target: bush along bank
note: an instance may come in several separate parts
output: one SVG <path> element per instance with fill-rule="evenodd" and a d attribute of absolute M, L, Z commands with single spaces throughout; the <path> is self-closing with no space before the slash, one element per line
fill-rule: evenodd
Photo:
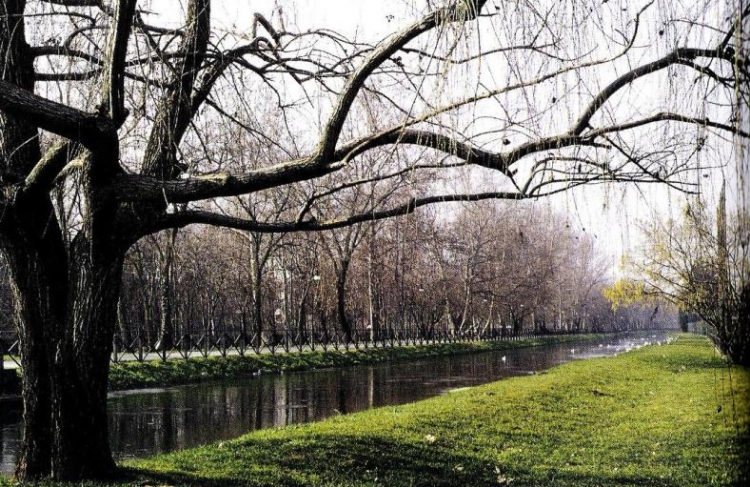
<path fill-rule="evenodd" d="M 588 334 L 584 335 L 557 335 L 508 341 L 492 341 L 377 348 L 305 352 L 216 357 L 192 357 L 188 360 L 176 358 L 168 361 L 122 362 L 110 365 L 110 390 L 118 390 L 163 387 L 208 381 L 225 380 L 251 376 L 258 373 L 274 373 L 381 363 L 391 361 L 404 361 L 459 354 L 512 349 L 601 339 L 603 335 Z"/>
<path fill-rule="evenodd" d="M 736 367 L 730 370 L 706 338 L 683 336 L 669 345 L 645 347 L 616 357 L 572 362 L 533 376 L 513 378 L 402 406 L 380 408 L 315 423 L 254 432 L 231 441 L 127 463 L 127 480 L 118 485 L 269 486 L 514 486 L 655 486 L 664 487 L 749 486 L 747 449 L 750 444 L 750 370 Z"/>

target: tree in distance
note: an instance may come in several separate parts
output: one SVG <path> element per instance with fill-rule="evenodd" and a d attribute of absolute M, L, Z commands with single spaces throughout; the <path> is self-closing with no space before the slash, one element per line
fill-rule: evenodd
<path fill-rule="evenodd" d="M 201 224 L 266 233 L 329 230 L 410 213 L 423 206 L 452 201 L 537 199 L 581 186 L 619 182 L 654 183 L 691 192 L 699 153 L 720 152 L 730 140 L 747 139 L 747 28 L 750 7 L 710 0 L 684 12 L 643 2 L 621 9 L 612 2 L 487 2 L 483 0 L 458 0 L 437 8 L 427 1 L 422 13 L 387 17 L 392 33 L 382 39 L 364 40 L 327 28 L 290 28 L 283 12 L 256 16 L 245 31 L 222 22 L 216 13 L 234 2 L 183 0 L 184 17 L 176 23 L 154 15 L 136 0 L 0 0 L 0 248 L 9 270 L 23 370 L 24 436 L 16 477 L 67 480 L 108 477 L 117 473 L 108 442 L 106 398 L 108 372 L 125 254 L 140 238 L 163 230 Z M 421 174 L 416 183 L 353 213 L 331 214 L 331 199 L 356 187 L 368 187 L 406 174 Z M 283 191 L 297 206 L 269 220 L 227 212 L 226 198 L 270 192 Z M 468 174 L 490 183 L 479 192 L 452 191 L 446 182 Z M 239 158 L 235 140 L 221 141 L 226 133 L 242 133 L 252 140 L 254 158 Z M 324 195 L 309 191 L 310 184 L 340 178 Z M 367 170 L 368 154 L 386 161 Z"/>

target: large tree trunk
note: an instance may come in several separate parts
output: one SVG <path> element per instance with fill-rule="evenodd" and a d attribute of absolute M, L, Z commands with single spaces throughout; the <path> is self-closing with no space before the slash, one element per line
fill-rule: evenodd
<path fill-rule="evenodd" d="M 103 478 L 111 476 L 117 471 L 109 446 L 107 412 L 107 395 L 109 363 L 116 320 L 116 305 L 119 294 L 123 259 L 120 253 L 91 256 L 88 244 L 82 242 L 71 260 L 71 286 L 75 286 L 68 305 L 67 328 L 60 345 L 63 353 L 57 355 L 52 391 L 53 395 L 53 429 L 52 476 L 56 479 Z"/>
<path fill-rule="evenodd" d="M 45 208 L 33 208 L 34 212 L 24 212 L 25 218 L 16 217 L 15 228 L 24 230 L 13 235 L 3 232 L 1 244 L 8 263 L 14 298 L 14 312 L 19 336 L 23 373 L 24 434 L 16 476 L 23 480 L 50 476 L 59 480 L 109 477 L 117 471 L 109 447 L 107 413 L 107 393 L 109 362 L 116 323 L 117 305 L 122 269 L 122 251 L 109 249 L 117 246 L 93 246 L 83 239 L 73 245 L 67 259 L 61 233 L 52 219 L 44 219 L 45 225 L 34 219 Z"/>
<path fill-rule="evenodd" d="M 14 185 L 22 181 L 40 156 L 38 130 L 31 120 L 0 111 L 0 181 L 3 191 L 2 224 L 0 228 L 0 247 L 8 264 L 10 281 L 13 297 L 13 312 L 20 345 L 21 363 L 24 371 L 22 383 L 25 428 L 17 471 L 20 478 L 36 478 L 48 475 L 50 471 L 51 433 L 51 367 L 48 352 L 61 325 L 65 291 L 57 284 L 65 282 L 65 255 L 61 245 L 62 240 L 49 200 L 30 201 L 25 197 L 18 198 Z M 34 86 L 33 57 L 29 54 L 25 36 L 24 14 L 25 0 L 0 1 L 0 55 L 3 63 L 0 78 L 30 91 Z"/>
<path fill-rule="evenodd" d="M 22 246 L 4 236 L 2 246 L 8 265 L 13 295 L 14 320 L 18 334 L 22 369 L 23 367 L 22 393 L 24 409 L 24 432 L 16 475 L 21 479 L 47 476 L 51 470 L 50 458 L 52 441 L 51 432 L 51 365 L 48 352 L 54 343 L 63 318 L 65 290 L 55 286 L 59 281 L 49 274 L 59 274 L 60 270 L 49 257 L 52 252 L 30 234 L 26 234 Z M 65 282 L 65 274 L 63 270 L 61 282 Z"/>
<path fill-rule="evenodd" d="M 6 202 L 0 224 L 0 249 L 6 258 L 13 295 L 14 320 L 18 332 L 23 372 L 22 390 L 25 427 L 16 474 L 18 479 L 25 480 L 50 476 L 57 480 L 109 477 L 117 471 L 109 449 L 106 401 L 108 374 L 125 245 L 112 240 L 114 220 L 114 204 L 97 202 L 92 193 L 88 192 L 88 212 L 84 219 L 84 227 L 68 247 L 48 196 L 30 192 L 20 192 Z M 5 149 L 17 144 L 23 125 L 16 120 L 13 131 L 6 116 L 2 121 L 2 163 L 12 159 Z M 38 154 L 25 154 L 32 160 L 39 160 Z M 12 176 L 6 165 L 5 178 Z"/>

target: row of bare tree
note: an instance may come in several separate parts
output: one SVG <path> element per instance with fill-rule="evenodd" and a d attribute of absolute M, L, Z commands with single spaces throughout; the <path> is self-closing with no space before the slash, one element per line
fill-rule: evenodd
<path fill-rule="evenodd" d="M 152 2 L 133 0 L 0 0 L 0 251 L 7 265 L 23 370 L 24 432 L 16 478 L 70 480 L 111 477 L 118 472 L 107 441 L 107 379 L 123 278 L 131 275 L 133 246 L 163 231 L 177 246 L 163 248 L 162 269 L 179 283 L 183 251 L 179 233 L 200 224 L 253 232 L 256 265 L 266 259 L 285 274 L 305 252 L 266 253 L 267 248 L 290 248 L 295 239 L 273 242 L 270 233 L 340 230 L 342 237 L 316 254 L 321 265 L 303 268 L 320 276 L 321 301 L 335 281 L 338 294 L 361 285 L 362 242 L 395 239 L 396 232 L 347 226 L 397 217 L 446 201 L 532 200 L 586 186 L 627 183 L 695 191 L 703 169 L 725 165 L 732 141 L 750 139 L 746 122 L 750 8 L 743 2 L 609 2 L 597 0 L 490 2 L 479 0 L 391 2 L 359 21 L 343 16 L 320 17 L 323 7 L 302 2 L 276 4 L 199 0 Z M 372 302 L 409 304 L 384 295 L 384 289 L 416 289 L 404 276 L 432 277 L 424 289 L 459 325 L 483 320 L 507 298 L 502 286 L 526 281 L 513 275 L 549 272 L 522 241 L 506 247 L 505 259 L 529 259 L 530 266 L 514 266 L 511 278 L 481 282 L 492 272 L 460 272 L 462 259 L 482 261 L 484 242 L 476 239 L 442 248 L 429 268 L 404 274 L 388 288 L 373 271 L 367 281 Z M 416 265 L 425 257 L 408 246 L 390 250 L 378 241 L 367 268 Z M 345 331 L 361 321 L 351 299 L 335 309 Z M 177 316 L 183 305 L 160 283 L 165 322 Z M 285 292 L 287 313 L 305 288 L 300 277 L 289 274 L 293 288 Z M 427 288 L 455 277 L 454 298 L 428 293 Z M 213 284 L 227 297 L 237 263 L 218 273 L 226 280 Z M 540 298 L 534 321 L 555 322 L 553 309 L 542 313 Z M 532 230 L 514 226 L 507 237 L 532 239 Z M 390 307 L 366 301 L 373 315 L 396 313 Z M 258 296 L 271 281 L 255 268 Z M 227 245 L 198 245 L 224 259 Z M 220 266 L 204 256 L 191 268 Z M 558 299 L 557 323 L 572 320 L 563 310 Z M 260 315 L 276 307 L 256 300 Z M 221 309 L 220 301 L 205 299 L 203 307 Z M 354 2 L 326 3 L 330 12 Z M 404 228 L 398 238 L 412 238 Z"/>
<path fill-rule="evenodd" d="M 637 307 L 619 308 L 616 315 L 600 291 L 609 284 L 609 263 L 597 255 L 594 237 L 572 228 L 564 219 L 519 205 L 475 204 L 458 207 L 449 215 L 423 212 L 403 218 L 348 227 L 321 233 L 261 234 L 201 227 L 152 235 L 134 246 L 126 262 L 118 319 L 120 336 L 126 344 L 140 339 L 158 348 L 172 347 L 185 334 L 216 336 L 241 332 L 266 342 L 282 334 L 308 338 L 315 330 L 350 341 L 354 335 L 368 339 L 382 338 L 387 331 L 411 327 L 457 335 L 493 328 L 508 334 L 615 330 L 674 325 L 674 317 L 664 313 L 656 316 Z"/>

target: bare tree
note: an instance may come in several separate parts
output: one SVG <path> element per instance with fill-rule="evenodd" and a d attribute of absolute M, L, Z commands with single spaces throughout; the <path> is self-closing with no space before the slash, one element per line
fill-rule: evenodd
<path fill-rule="evenodd" d="M 642 32 L 649 5 L 624 12 L 597 1 L 586 8 L 564 2 L 544 13 L 533 3 L 519 2 L 493 10 L 484 0 L 458 0 L 406 23 L 377 44 L 356 42 L 326 29 L 298 32 L 276 27 L 258 14 L 250 36 L 212 31 L 211 0 L 186 0 L 185 20 L 178 28 L 152 25 L 133 0 L 46 0 L 27 5 L 23 0 L 0 1 L 0 56 L 0 172 L 0 247 L 9 267 L 14 297 L 14 316 L 21 343 L 25 431 L 17 478 L 73 479 L 108 476 L 116 471 L 108 445 L 106 410 L 107 377 L 125 252 L 143 235 L 200 223 L 261 232 L 327 230 L 408 213 L 431 203 L 504 198 L 514 200 L 543 196 L 581 185 L 617 181 L 670 184 L 687 190 L 695 152 L 720 132 L 746 137 L 730 110 L 706 117 L 706 108 L 748 88 L 735 80 L 747 70 L 747 48 L 742 27 L 749 7 L 733 6 L 719 24 L 702 16 L 683 29 L 682 12 L 658 12 L 669 33 L 662 42 L 655 31 Z M 502 180 L 488 191 L 461 194 L 430 187 L 359 214 L 324 215 L 272 222 L 237 217 L 194 202 L 239 196 L 324 177 L 356 164 L 369 151 L 397 152 L 402 165 L 379 177 L 418 167 L 420 150 L 445 154 L 467 170 L 487 170 Z M 295 99 L 302 99 L 322 117 L 316 132 L 305 131 L 280 146 L 299 146 L 285 161 L 226 173 L 219 149 L 203 134 L 217 119 L 228 120 L 272 145 L 254 114 L 262 99 L 276 99 L 274 114 L 294 129 Z M 399 120 L 371 131 L 349 115 L 369 92 Z M 667 80 L 648 107 L 626 96 L 646 77 Z M 474 89 L 451 94 L 445 87 L 473 72 Z M 506 70 L 494 77 L 481 74 L 493 55 Z M 602 20 L 619 26 L 621 39 L 599 34 Z M 591 51 L 582 36 L 589 35 L 602 46 Z M 631 48 L 645 43 L 652 50 L 649 57 Z M 588 86 L 584 80 L 596 80 L 601 67 L 611 72 Z M 550 94 L 543 107 L 533 92 Z M 644 131 L 658 128 L 659 137 L 643 137 Z M 66 199 L 59 202 L 55 188 L 65 188 Z M 720 8 L 709 0 L 700 13 Z M 697 142 L 684 127 L 700 129 Z M 576 78 L 576 88 L 565 89 L 567 80 Z M 314 101 L 309 90 L 326 95 Z M 545 82 L 560 83 L 547 92 Z"/>

